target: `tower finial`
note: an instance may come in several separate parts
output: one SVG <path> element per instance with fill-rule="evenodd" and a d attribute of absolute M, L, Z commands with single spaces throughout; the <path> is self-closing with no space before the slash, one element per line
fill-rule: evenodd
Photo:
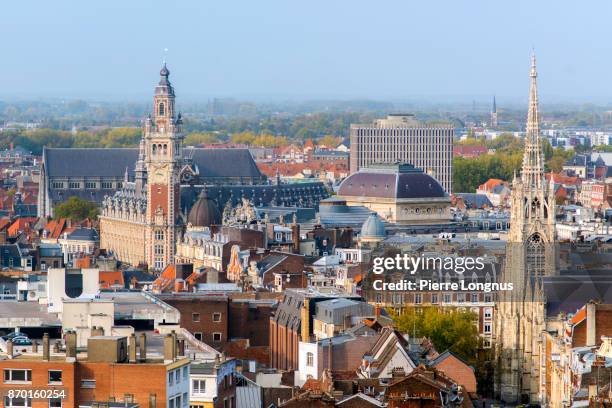
<path fill-rule="evenodd" d="M 531 59 L 531 70 L 530 75 L 531 81 L 529 99 L 528 116 L 526 128 L 525 145 L 522 169 L 522 179 L 525 184 L 533 188 L 543 188 L 544 164 L 543 152 L 540 135 L 538 99 L 537 88 L 537 77 L 535 53 L 533 53 Z"/>

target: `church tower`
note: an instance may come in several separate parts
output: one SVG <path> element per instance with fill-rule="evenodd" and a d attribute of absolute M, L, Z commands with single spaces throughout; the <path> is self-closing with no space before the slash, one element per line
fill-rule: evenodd
<path fill-rule="evenodd" d="M 494 95 L 493 98 L 491 114 L 490 122 L 491 128 L 497 128 L 498 124 L 498 117 L 496 103 L 496 99 Z"/>
<path fill-rule="evenodd" d="M 183 136 L 181 132 L 181 114 L 175 115 L 175 95 L 174 90 L 168 78 L 170 73 L 165 63 L 160 72 L 160 80 L 155 89 L 153 115 L 148 117 L 145 121 L 143 143 L 139 160 L 144 160 L 144 171 L 146 178 L 147 207 L 146 212 L 147 227 L 146 236 L 146 253 L 147 263 L 151 269 L 160 271 L 168 264 L 174 262 L 175 246 L 180 226 L 180 173 L 182 158 L 182 146 Z"/>
<path fill-rule="evenodd" d="M 545 181 L 544 160 L 539 125 L 536 60 L 532 54 L 530 78 L 531 82 L 523 161 L 520 177 L 514 176 L 511 199 L 511 222 L 506 249 L 506 259 L 501 282 L 513 282 L 514 290 L 499 293 L 497 305 L 496 343 L 498 366 L 496 382 L 496 390 L 502 400 L 509 403 L 536 402 L 540 400 L 539 379 L 541 365 L 540 356 L 541 339 L 546 323 L 545 308 L 546 302 L 543 288 L 542 277 L 557 274 L 556 259 L 555 209 L 554 188 Z"/>

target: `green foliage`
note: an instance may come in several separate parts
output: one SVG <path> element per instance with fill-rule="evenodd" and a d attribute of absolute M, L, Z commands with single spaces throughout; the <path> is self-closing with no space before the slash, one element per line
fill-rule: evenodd
<path fill-rule="evenodd" d="M 483 138 L 469 137 L 467 138 L 462 140 L 457 143 L 461 145 L 472 146 L 480 146 L 485 145 L 485 141 Z"/>
<path fill-rule="evenodd" d="M 270 134 L 261 134 L 254 139 L 252 144 L 256 146 L 267 147 L 277 147 L 286 146 L 288 143 L 287 138 L 283 136 L 274 136 Z"/>
<path fill-rule="evenodd" d="M 77 197 L 73 196 L 63 203 L 56 206 L 55 213 L 56 218 L 67 218 L 75 221 L 79 221 L 88 218 L 93 220 L 97 218 L 98 214 L 98 208 L 95 203 L 81 199 Z"/>
<path fill-rule="evenodd" d="M 563 163 L 572 157 L 573 157 L 574 153 L 572 150 L 566 150 L 563 148 L 555 148 L 557 149 L 552 149 L 552 153 L 551 157 L 547 160 L 546 166 L 548 171 L 552 171 L 556 173 L 560 172 L 562 169 Z"/>
<path fill-rule="evenodd" d="M 522 139 L 516 137 L 511 133 L 503 133 L 494 139 L 486 142 L 486 146 L 490 149 L 494 150 L 497 152 L 512 154 L 518 152 L 522 152 L 523 150 L 524 144 Z"/>
<path fill-rule="evenodd" d="M 262 133 L 257 136 L 254 132 L 248 131 L 243 132 L 232 134 L 231 141 L 232 143 L 249 145 L 249 146 L 268 147 L 278 147 L 287 145 L 288 141 L 286 137 L 282 136 L 275 136 L 271 134 L 267 133 Z"/>
<path fill-rule="evenodd" d="M 471 363 L 476 361 L 480 341 L 478 331 L 474 323 L 477 317 L 474 313 L 455 310 L 448 310 L 444 311 L 436 307 L 425 307 L 419 312 L 414 308 L 406 308 L 401 315 L 393 315 L 395 324 L 399 331 L 417 337 L 428 337 L 440 353 L 449 349 L 465 360 Z"/>
<path fill-rule="evenodd" d="M 599 152 L 612 152 L 612 145 L 598 145 L 593 148 L 594 151 Z"/>
<path fill-rule="evenodd" d="M 518 152 L 510 154 L 499 153 L 483 155 L 477 158 L 471 158 L 455 157 L 453 160 L 453 184 L 455 192 L 474 192 L 480 184 L 484 183 L 490 178 L 498 178 L 504 180 L 511 180 L 514 172 L 520 170 L 522 162 L 522 153 Z"/>
<path fill-rule="evenodd" d="M 193 132 L 188 134 L 185 138 L 184 143 L 187 146 L 197 146 L 203 144 L 208 144 L 217 143 L 221 141 L 219 135 L 211 132 Z"/>
<path fill-rule="evenodd" d="M 245 132 L 236 133 L 231 136 L 231 142 L 237 144 L 242 144 L 249 145 L 253 144 L 254 139 L 255 140 L 256 136 L 253 132 L 249 131 L 243 131 Z"/>
<path fill-rule="evenodd" d="M 474 192 L 480 184 L 484 183 L 490 178 L 496 178 L 508 181 L 512 180 L 514 172 L 521 172 L 524 144 L 522 140 L 509 133 L 504 133 L 493 140 L 485 142 L 488 148 L 494 150 L 494 154 L 483 155 L 476 158 L 470 158 L 454 157 L 453 162 L 453 183 L 455 192 Z M 574 152 L 551 146 L 548 140 L 543 139 L 542 146 L 545 160 L 546 170 L 557 172 L 561 171 L 562 165 L 566 160 L 573 156 Z"/>

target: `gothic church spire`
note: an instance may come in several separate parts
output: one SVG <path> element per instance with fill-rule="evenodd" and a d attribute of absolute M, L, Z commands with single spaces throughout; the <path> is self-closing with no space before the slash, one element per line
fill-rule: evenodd
<path fill-rule="evenodd" d="M 538 103 L 536 59 L 535 54 L 532 54 L 531 63 L 531 70 L 530 74 L 531 80 L 528 113 L 525 141 L 525 145 L 521 176 L 523 184 L 527 187 L 539 189 L 543 187 L 544 173 L 544 162 L 542 145 L 540 136 Z"/>

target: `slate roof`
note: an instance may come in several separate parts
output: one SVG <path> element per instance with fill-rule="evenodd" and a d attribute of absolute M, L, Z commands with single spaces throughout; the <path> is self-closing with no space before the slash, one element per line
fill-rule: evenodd
<path fill-rule="evenodd" d="M 563 165 L 564 166 L 587 166 L 590 162 L 590 158 L 586 155 L 575 155 L 575 156 L 566 161 Z"/>
<path fill-rule="evenodd" d="M 133 176 L 135 163 L 138 157 L 138 148 L 45 148 L 43 152 L 43 160 L 45 164 L 47 174 L 51 177 L 123 177 L 127 167 L 129 175 Z M 235 177 L 258 178 L 262 177 L 248 149 L 215 149 L 187 148 L 186 152 L 192 159 L 194 164 L 199 168 L 200 176 L 206 178 Z"/>
<path fill-rule="evenodd" d="M 82 240 L 99 241 L 99 234 L 95 229 L 91 228 L 77 228 L 66 237 L 70 240 Z"/>
<path fill-rule="evenodd" d="M 346 178 L 341 184 L 338 190 L 338 196 L 393 198 L 399 199 L 420 198 L 441 198 L 448 197 L 439 182 L 429 175 L 411 165 L 398 163 L 391 166 L 366 168 L 359 171 Z"/>
<path fill-rule="evenodd" d="M 133 169 L 138 157 L 138 149 L 133 148 L 44 148 L 43 153 L 43 161 L 45 165 L 47 174 L 52 177 L 73 177 L 77 176 L 88 177 L 121 177 L 124 175 L 126 168 L 133 173 Z"/>
<path fill-rule="evenodd" d="M 456 196 L 461 197 L 468 208 L 473 208 L 494 207 L 489 199 L 485 194 L 471 193 L 457 193 Z"/>

